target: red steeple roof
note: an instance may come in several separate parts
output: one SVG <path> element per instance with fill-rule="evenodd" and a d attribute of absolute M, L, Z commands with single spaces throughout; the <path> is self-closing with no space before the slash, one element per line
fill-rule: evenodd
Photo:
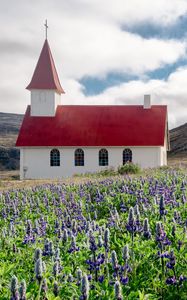
<path fill-rule="evenodd" d="M 43 46 L 40 56 L 33 75 L 32 79 L 30 83 L 27 87 L 28 90 L 35 89 L 50 89 L 55 90 L 59 93 L 64 93 L 64 91 L 61 86 L 56 69 L 52 55 L 47 39 L 46 39 Z"/>

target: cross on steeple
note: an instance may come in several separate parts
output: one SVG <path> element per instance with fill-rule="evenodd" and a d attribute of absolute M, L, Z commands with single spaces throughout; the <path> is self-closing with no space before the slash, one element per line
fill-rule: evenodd
<path fill-rule="evenodd" d="M 45 27 L 45 34 L 47 40 L 47 33 L 48 27 L 49 29 L 47 22 L 47 18 L 44 25 Z"/>

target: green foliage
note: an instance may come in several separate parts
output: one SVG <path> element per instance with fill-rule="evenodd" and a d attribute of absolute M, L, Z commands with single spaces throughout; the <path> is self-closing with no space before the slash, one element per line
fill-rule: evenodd
<path fill-rule="evenodd" d="M 120 291 L 124 299 L 133 300 L 173 300 L 186 299 L 187 281 L 181 279 L 187 277 L 187 270 L 186 266 L 187 256 L 186 228 L 187 212 L 186 174 L 174 171 L 157 170 L 154 175 L 147 177 L 124 177 L 104 178 L 79 184 L 48 184 L 27 189 L 11 190 L 0 195 L 0 299 L 11 299 L 10 283 L 14 274 L 18 280 L 18 291 L 24 278 L 26 285 L 26 294 L 27 300 L 43 299 L 54 300 L 62 299 L 79 300 L 84 289 L 89 295 L 89 299 L 115 300 L 114 286 L 116 281 L 120 282 Z M 35 251 L 39 247 L 42 253 L 41 258 L 44 265 L 40 263 L 39 267 L 42 278 L 41 283 L 36 276 L 36 260 Z M 78 282 L 77 269 L 89 277 L 89 286 L 83 289 L 82 282 Z M 157 222 L 162 222 L 161 238 L 165 239 L 163 244 L 157 240 L 156 226 Z M 143 226 L 145 218 L 148 219 L 151 235 L 148 239 L 144 234 Z M 167 267 L 170 251 L 174 250 L 175 262 L 174 268 Z M 129 230 L 129 212 L 133 210 L 133 223 L 133 232 Z M 125 262 L 123 248 L 128 244 L 129 254 Z M 94 252 L 90 247 L 90 238 L 95 242 L 96 248 Z M 46 252 L 46 244 L 47 240 L 51 246 L 51 252 Z M 108 247 L 105 246 L 106 238 L 105 231 L 109 232 Z M 177 281 L 173 285 L 166 282 L 171 277 Z M 97 270 L 90 267 L 90 261 L 98 266 Z M 98 259 L 98 255 L 104 255 L 103 263 Z M 53 284 L 57 284 L 58 288 L 55 296 Z M 115 250 L 116 256 L 112 264 L 111 257 Z M 59 249 L 59 258 L 55 257 L 57 249 Z M 54 272 L 54 266 L 60 265 L 58 270 Z M 76 243 L 72 251 L 72 239 Z M 63 238 L 66 229 L 67 239 Z M 43 280 L 48 288 L 44 289 Z M 101 246 L 97 245 L 100 237 Z"/>
<path fill-rule="evenodd" d="M 129 174 L 136 174 L 140 173 L 141 170 L 139 166 L 140 165 L 134 164 L 130 162 L 131 163 L 127 163 L 123 165 L 118 168 L 118 172 L 120 175 Z"/>

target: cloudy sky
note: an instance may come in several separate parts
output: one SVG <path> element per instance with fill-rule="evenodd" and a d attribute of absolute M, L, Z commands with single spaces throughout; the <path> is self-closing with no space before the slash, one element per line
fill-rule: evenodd
<path fill-rule="evenodd" d="M 180 125 L 187 122 L 187 0 L 159 0 L 155 1 L 145 0 L 40 0 L 18 0 L 14 1 L 6 0 L 0 0 L 0 111 L 7 112 L 23 113 L 30 102 L 29 91 L 24 89 L 30 81 L 42 47 L 45 37 L 43 25 L 47 17 L 49 26 L 48 38 L 62 86 L 66 93 L 62 98 L 63 104 L 142 104 L 144 94 L 151 94 L 152 104 L 167 104 L 169 112 L 169 124 L 170 128 Z"/>

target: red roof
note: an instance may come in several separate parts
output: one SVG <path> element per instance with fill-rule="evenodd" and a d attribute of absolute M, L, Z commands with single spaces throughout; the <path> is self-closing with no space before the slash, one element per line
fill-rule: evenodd
<path fill-rule="evenodd" d="M 30 90 L 35 89 L 51 89 L 55 90 L 59 93 L 64 93 L 64 91 L 61 86 L 55 66 L 51 51 L 48 42 L 46 38 L 37 64 L 32 78 L 30 84 L 26 88 Z"/>
<path fill-rule="evenodd" d="M 28 106 L 20 131 L 17 141 L 16 146 L 20 147 L 35 146 L 74 146 L 76 147 L 83 146 L 163 146 L 165 137 L 167 117 L 167 106 L 152 106 L 151 109 L 145 109 L 141 106 L 89 106 L 63 105 L 57 107 L 57 109 L 55 117 L 40 117 L 30 116 L 30 106 Z"/>

